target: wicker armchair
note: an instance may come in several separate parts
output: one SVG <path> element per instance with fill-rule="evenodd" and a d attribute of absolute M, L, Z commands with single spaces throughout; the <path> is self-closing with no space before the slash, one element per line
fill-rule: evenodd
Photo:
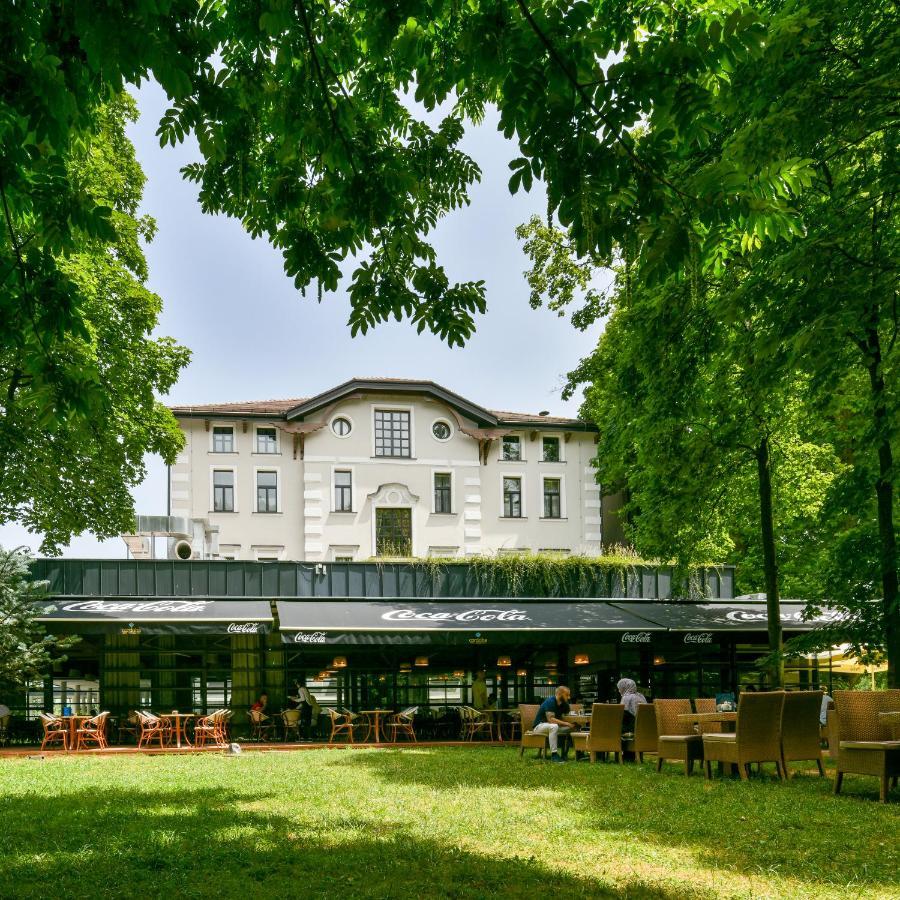
<path fill-rule="evenodd" d="M 693 702 L 694 704 L 694 711 L 697 713 L 713 713 L 717 712 L 715 698 L 695 698 Z M 706 722 L 699 725 L 699 734 L 722 733 L 723 729 L 722 723 L 718 722 Z"/>
<path fill-rule="evenodd" d="M 465 732 L 465 739 L 470 741 L 474 740 L 476 734 L 481 735 L 486 733 L 489 740 L 494 740 L 494 718 L 493 714 L 484 712 L 471 707 L 461 707 L 461 714 Z"/>
<path fill-rule="evenodd" d="M 107 721 L 110 712 L 101 712 L 97 716 L 81 721 L 76 730 L 76 750 L 85 749 L 88 745 L 93 744 L 100 749 L 104 749 L 108 747 L 106 736 Z"/>
<path fill-rule="evenodd" d="M 119 719 L 117 727 L 117 739 L 120 744 L 124 743 L 126 738 L 133 739 L 136 744 L 139 736 L 139 721 L 137 711 L 131 710 L 126 717 Z"/>
<path fill-rule="evenodd" d="M 68 750 L 69 734 L 67 723 L 57 716 L 41 712 L 39 715 L 44 733 L 43 739 L 41 745 L 41 750 L 43 750 L 50 744 L 57 743 L 61 743 L 64 750 Z"/>
<path fill-rule="evenodd" d="M 785 694 L 781 691 L 767 692 L 743 692 L 739 699 L 735 733 L 704 734 L 702 738 L 706 775 L 709 780 L 712 776 L 712 762 L 737 764 L 741 780 L 749 780 L 748 768 L 751 763 L 775 762 L 779 777 L 783 780 L 785 776 L 782 764 L 781 745 L 781 721 Z"/>
<path fill-rule="evenodd" d="M 300 740 L 300 727 L 301 717 L 299 709 L 290 709 L 282 711 L 281 716 L 283 732 L 283 741 L 287 742 L 292 732 L 293 732 L 298 743 Z"/>
<path fill-rule="evenodd" d="M 157 739 L 161 750 L 170 738 L 171 732 L 169 724 L 164 720 L 152 714 L 137 710 L 138 722 L 140 730 L 138 745 L 139 750 Z"/>
<path fill-rule="evenodd" d="M 210 741 L 217 746 L 224 746 L 227 742 L 225 731 L 226 711 L 219 709 L 208 715 L 197 719 L 194 726 L 194 744 L 198 747 L 203 747 Z"/>
<path fill-rule="evenodd" d="M 822 758 L 820 720 L 823 692 L 819 691 L 786 692 L 781 721 L 782 739 L 782 766 L 787 778 L 791 776 L 786 764 L 791 761 L 815 760 L 821 777 L 825 775 Z"/>
<path fill-rule="evenodd" d="M 275 724 L 263 711 L 256 709 L 249 709 L 249 716 L 251 727 L 251 732 L 250 736 L 251 740 L 264 741 L 272 738 L 275 730 Z"/>
<path fill-rule="evenodd" d="M 834 794 L 840 793 L 845 773 L 868 775 L 880 778 L 880 802 L 886 803 L 890 782 L 895 786 L 900 775 L 900 740 L 892 740 L 889 725 L 879 717 L 879 713 L 893 711 L 899 706 L 900 691 L 835 691 L 834 695 L 837 724 L 836 732 L 838 750 L 836 760 L 837 769 L 834 787 Z"/>
<path fill-rule="evenodd" d="M 331 731 L 328 739 L 329 743 L 334 742 L 335 737 L 342 734 L 347 736 L 350 744 L 354 744 L 354 723 L 351 715 L 339 712 L 335 709 L 326 707 L 321 711 L 330 719 L 331 727 Z"/>
<path fill-rule="evenodd" d="M 386 730 L 390 732 L 390 740 L 396 743 L 400 734 L 404 734 L 414 742 L 417 742 L 414 726 L 414 717 L 417 711 L 418 707 L 410 707 L 390 717 L 386 724 Z"/>
<path fill-rule="evenodd" d="M 590 762 L 595 762 L 598 753 L 602 753 L 605 759 L 607 753 L 614 753 L 617 764 L 622 762 L 622 723 L 624 715 L 624 704 L 603 704 L 595 703 L 592 707 L 589 732 L 573 732 L 570 736 L 576 751 L 589 752 Z"/>
<path fill-rule="evenodd" d="M 695 732 L 692 723 L 678 719 L 679 715 L 692 713 L 691 701 L 687 699 L 654 699 L 654 705 L 658 737 L 657 744 L 657 772 L 661 771 L 664 760 L 676 760 L 684 762 L 686 775 L 692 774 L 694 762 L 703 759 L 703 747 L 701 735 Z"/>
<path fill-rule="evenodd" d="M 531 730 L 539 709 L 539 705 L 519 704 L 520 722 L 520 758 L 524 753 L 526 748 L 538 749 L 538 756 L 546 756 L 546 749 L 548 745 L 548 738 L 546 734 L 536 734 Z"/>
<path fill-rule="evenodd" d="M 639 704 L 637 708 L 637 714 L 635 718 L 634 736 L 632 740 L 622 743 L 625 749 L 635 753 L 641 764 L 645 753 L 656 755 L 658 750 L 658 739 L 655 709 L 652 704 Z"/>

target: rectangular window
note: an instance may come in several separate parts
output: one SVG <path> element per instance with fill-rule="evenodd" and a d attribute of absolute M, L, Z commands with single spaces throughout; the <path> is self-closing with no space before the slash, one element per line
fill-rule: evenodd
<path fill-rule="evenodd" d="M 375 455 L 381 457 L 411 457 L 410 428 L 410 415 L 409 411 L 384 410 L 375 410 Z"/>
<path fill-rule="evenodd" d="M 213 510 L 217 512 L 234 512 L 234 472 L 230 470 L 216 470 L 213 474 Z"/>
<path fill-rule="evenodd" d="M 352 511 L 352 473 L 349 471 L 334 471 L 334 507 L 335 511 L 346 512 Z"/>
<path fill-rule="evenodd" d="M 544 462 L 560 462 L 560 441 L 559 437 L 543 437 L 543 451 L 542 458 Z"/>
<path fill-rule="evenodd" d="M 229 453 L 234 452 L 234 431 L 232 427 L 228 426 L 215 426 L 213 429 L 213 452 L 220 453 Z"/>
<path fill-rule="evenodd" d="M 409 557 L 412 551 L 411 518 L 411 510 L 407 508 L 376 508 L 376 555 L 380 557 Z"/>
<path fill-rule="evenodd" d="M 348 563 L 353 561 L 353 556 L 335 556 L 334 559 L 335 562 L 341 562 Z"/>
<path fill-rule="evenodd" d="M 543 481 L 544 518 L 561 518 L 561 480 L 556 478 L 545 478 Z"/>
<path fill-rule="evenodd" d="M 521 500 L 522 499 L 521 486 L 521 478 L 517 477 L 504 477 L 503 482 L 503 491 L 504 517 L 513 518 L 517 518 L 522 516 Z"/>
<path fill-rule="evenodd" d="M 505 436 L 502 440 L 502 445 L 501 458 L 506 461 L 517 461 L 521 460 L 521 447 L 520 436 Z"/>
<path fill-rule="evenodd" d="M 434 478 L 434 513 L 452 513 L 451 502 L 451 475 L 448 473 L 435 473 Z"/>
<path fill-rule="evenodd" d="M 257 428 L 256 433 L 256 452 L 262 454 L 273 454 L 277 452 L 277 434 L 275 428 Z"/>
<path fill-rule="evenodd" d="M 257 503 L 257 512 L 266 513 L 274 513 L 278 511 L 277 506 L 277 472 L 271 471 L 258 471 L 256 477 Z"/>

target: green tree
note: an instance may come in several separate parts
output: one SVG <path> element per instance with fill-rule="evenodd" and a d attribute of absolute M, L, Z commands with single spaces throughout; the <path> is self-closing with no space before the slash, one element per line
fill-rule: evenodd
<path fill-rule="evenodd" d="M 0 682 L 21 685 L 50 671 L 54 662 L 65 659 L 62 652 L 81 640 L 76 636 L 55 636 L 46 634 L 44 628 L 36 619 L 39 611 L 34 602 L 46 596 L 46 583 L 33 581 L 30 575 L 30 557 L 23 550 L 5 550 L 0 547 Z"/>
<path fill-rule="evenodd" d="M 126 120 L 136 115 L 134 102 L 124 94 L 97 111 L 98 131 L 67 160 L 67 179 L 108 211 L 109 235 L 82 236 L 57 252 L 33 248 L 27 240 L 35 225 L 25 197 L 6 191 L 6 227 L 0 249 L 22 256 L 23 269 L 14 270 L 0 296 L 5 332 L 18 338 L 0 348 L 0 521 L 16 520 L 45 535 L 43 548 L 50 553 L 85 529 L 105 538 L 134 528 L 133 502 L 128 490 L 144 478 L 144 454 L 157 453 L 170 462 L 184 440 L 173 417 L 154 394 L 167 392 L 188 360 L 188 353 L 168 338 L 151 338 L 161 307 L 161 299 L 146 288 L 147 268 L 140 241 L 153 238 L 154 221 L 137 213 L 145 179 L 124 130 Z"/>

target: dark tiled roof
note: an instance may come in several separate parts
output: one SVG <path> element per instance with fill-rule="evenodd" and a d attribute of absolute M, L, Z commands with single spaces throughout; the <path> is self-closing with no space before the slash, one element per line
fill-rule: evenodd
<path fill-rule="evenodd" d="M 229 415 L 281 415 L 308 398 L 292 398 L 294 399 L 252 401 L 212 404 L 184 405 L 170 407 L 173 414 L 177 416 L 206 415 L 224 414 Z"/>
<path fill-rule="evenodd" d="M 503 424 L 526 424 L 545 425 L 549 424 L 568 425 L 585 424 L 583 420 L 575 418 L 551 416 L 550 415 L 544 416 L 534 413 L 522 413 L 507 411 L 495 410 L 491 410 Z"/>

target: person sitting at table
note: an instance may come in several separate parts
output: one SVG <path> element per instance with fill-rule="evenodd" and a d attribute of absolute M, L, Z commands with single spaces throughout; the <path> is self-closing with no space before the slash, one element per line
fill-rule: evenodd
<path fill-rule="evenodd" d="M 638 705 L 647 703 L 646 697 L 637 690 L 636 682 L 629 678 L 621 678 L 617 684 L 617 689 L 620 695 L 620 701 L 625 707 L 622 724 L 622 733 L 633 733 L 634 729 Z"/>
<path fill-rule="evenodd" d="M 570 696 L 569 688 L 565 686 L 557 686 L 554 695 L 544 700 L 540 706 L 532 727 L 534 733 L 547 735 L 551 753 L 551 762 L 563 762 L 569 752 L 567 743 L 562 758 L 559 753 L 559 738 L 562 737 L 566 742 L 572 730 L 572 726 L 561 718 L 570 712 L 569 702 Z"/>
<path fill-rule="evenodd" d="M 264 721 L 268 719 L 268 717 L 265 713 L 268 700 L 268 695 L 263 692 L 251 707 L 252 718 L 258 721 Z"/>

